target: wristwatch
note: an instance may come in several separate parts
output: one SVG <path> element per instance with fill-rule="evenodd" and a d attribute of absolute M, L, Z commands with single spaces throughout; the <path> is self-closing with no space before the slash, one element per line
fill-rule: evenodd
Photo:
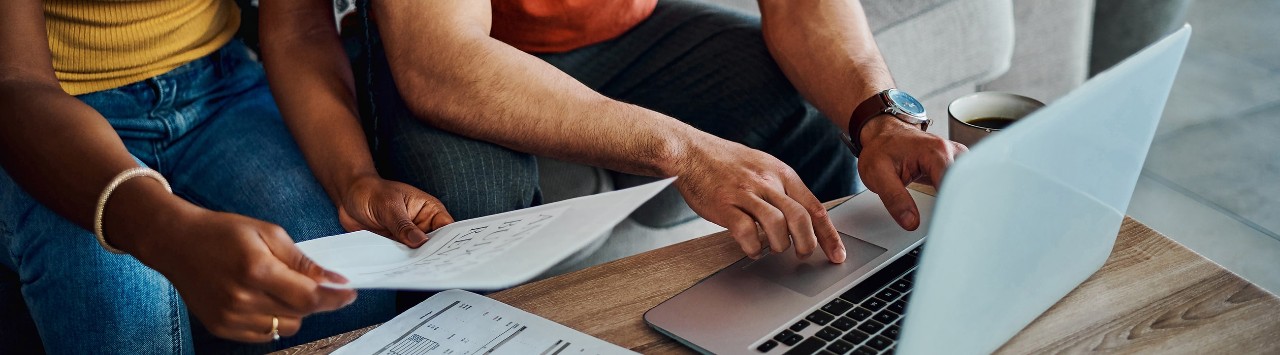
<path fill-rule="evenodd" d="M 870 119 L 881 114 L 889 114 L 906 123 L 917 126 L 926 131 L 931 121 L 927 118 L 925 108 L 918 100 L 906 92 L 895 89 L 887 89 L 871 96 L 857 106 L 850 117 L 848 131 L 843 137 L 855 157 L 860 156 L 862 145 L 860 141 L 860 131 Z"/>

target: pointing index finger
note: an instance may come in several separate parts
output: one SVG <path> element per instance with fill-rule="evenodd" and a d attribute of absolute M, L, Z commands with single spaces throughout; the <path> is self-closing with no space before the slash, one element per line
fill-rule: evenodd
<path fill-rule="evenodd" d="M 916 230 L 919 225 L 919 214 L 914 201 L 906 189 L 904 181 L 895 173 L 895 169 L 890 165 L 878 164 L 866 169 L 863 180 L 869 189 L 878 195 L 891 215 L 900 226 L 907 230 Z"/>

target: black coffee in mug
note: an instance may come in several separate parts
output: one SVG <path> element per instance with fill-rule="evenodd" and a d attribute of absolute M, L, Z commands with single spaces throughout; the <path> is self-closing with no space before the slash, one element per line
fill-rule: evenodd
<path fill-rule="evenodd" d="M 1012 118 L 1002 117 L 980 117 L 966 122 L 972 125 L 990 129 L 1003 129 L 1014 123 L 1016 120 Z"/>
<path fill-rule="evenodd" d="M 954 100 L 948 106 L 948 126 L 950 140 L 970 146 L 987 136 L 1007 128 L 1015 122 L 1045 105 L 1041 102 L 1021 95 L 999 92 L 977 92 Z"/>

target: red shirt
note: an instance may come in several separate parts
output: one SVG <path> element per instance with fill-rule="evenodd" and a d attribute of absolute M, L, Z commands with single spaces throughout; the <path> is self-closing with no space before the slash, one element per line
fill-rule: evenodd
<path fill-rule="evenodd" d="M 545 53 L 564 52 L 616 38 L 647 18 L 654 10 L 657 0 L 491 0 L 493 15 L 491 36 L 524 51 L 534 53 Z"/>

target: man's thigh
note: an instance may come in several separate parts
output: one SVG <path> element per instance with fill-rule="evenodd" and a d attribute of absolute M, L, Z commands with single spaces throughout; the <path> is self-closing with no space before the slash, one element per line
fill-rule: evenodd
<path fill-rule="evenodd" d="M 538 55 L 543 59 L 601 93 L 614 99 L 638 105 L 679 119 L 705 132 L 767 152 L 790 165 L 821 199 L 834 199 L 852 193 L 856 178 L 855 162 L 840 140 L 838 128 L 806 103 L 772 58 L 764 42 L 757 18 L 710 5 L 690 2 L 660 2 L 652 17 L 617 39 L 565 53 Z"/>

